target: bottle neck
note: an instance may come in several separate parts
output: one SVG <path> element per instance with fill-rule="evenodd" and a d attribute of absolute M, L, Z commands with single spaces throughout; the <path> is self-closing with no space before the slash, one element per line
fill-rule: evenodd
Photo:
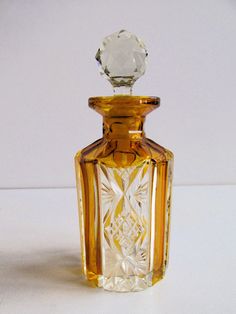
<path fill-rule="evenodd" d="M 109 139 L 122 139 L 137 140 L 141 140 L 145 135 L 143 128 L 144 123 L 145 121 L 145 117 L 136 117 L 125 116 L 121 117 L 103 117 L 103 134 L 104 138 Z"/>
<path fill-rule="evenodd" d="M 153 96 L 138 96 L 118 95 L 115 96 L 97 97 L 93 97 L 89 98 L 89 106 L 103 116 L 103 132 L 104 138 L 111 139 L 123 139 L 126 141 L 119 141 L 126 145 L 129 145 L 128 140 L 140 140 L 146 136 L 143 130 L 143 126 L 145 121 L 145 116 L 160 105 L 160 98 Z"/>

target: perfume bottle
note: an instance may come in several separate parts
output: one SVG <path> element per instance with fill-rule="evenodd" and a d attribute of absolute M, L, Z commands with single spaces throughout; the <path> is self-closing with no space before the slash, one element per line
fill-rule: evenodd
<path fill-rule="evenodd" d="M 81 244 L 83 271 L 88 280 L 107 290 L 118 291 L 139 291 L 153 285 L 163 277 L 167 266 L 168 258 L 170 214 L 173 159 L 173 153 L 146 137 L 143 128 L 146 115 L 159 106 L 161 101 L 158 97 L 142 96 L 132 96 L 132 89 L 134 82 L 145 72 L 147 51 L 143 42 L 134 35 L 126 31 L 122 30 L 105 38 L 96 56 L 101 72 L 113 86 L 114 96 L 89 98 L 89 106 L 103 116 L 103 137 L 77 153 L 75 159 L 81 238 Z"/>

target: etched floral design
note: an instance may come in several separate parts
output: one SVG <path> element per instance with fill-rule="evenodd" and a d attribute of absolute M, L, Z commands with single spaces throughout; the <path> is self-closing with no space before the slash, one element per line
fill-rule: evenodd
<path fill-rule="evenodd" d="M 148 240 L 149 232 L 149 202 L 150 194 L 149 189 L 150 182 L 151 166 L 147 161 L 137 167 L 121 168 L 109 168 L 103 165 L 99 165 L 99 174 L 101 189 L 101 209 L 103 216 L 103 231 L 104 239 L 103 244 L 104 248 L 103 261 L 103 271 L 106 276 L 141 275 L 147 273 L 149 262 Z"/>
<path fill-rule="evenodd" d="M 117 277 L 125 276 L 130 275 L 128 276 L 137 275 L 143 275 L 147 273 L 148 264 L 147 263 L 147 251 L 144 249 L 140 249 L 140 250 L 136 252 L 136 251 L 129 255 L 125 255 L 116 251 L 114 252 L 110 250 L 107 250 L 106 255 L 107 262 L 107 266 L 110 271 L 110 273 L 106 275 L 108 277 L 112 276 Z"/>

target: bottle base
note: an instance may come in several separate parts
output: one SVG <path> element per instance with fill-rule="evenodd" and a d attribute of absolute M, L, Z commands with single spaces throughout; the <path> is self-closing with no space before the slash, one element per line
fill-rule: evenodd
<path fill-rule="evenodd" d="M 97 283 L 98 287 L 102 287 L 105 290 L 117 292 L 136 292 L 144 290 L 149 287 L 153 286 L 153 272 L 151 272 L 146 275 L 140 276 L 135 275 L 131 276 L 121 277 L 107 277 L 100 275 L 99 275 L 97 279 L 98 279 Z"/>

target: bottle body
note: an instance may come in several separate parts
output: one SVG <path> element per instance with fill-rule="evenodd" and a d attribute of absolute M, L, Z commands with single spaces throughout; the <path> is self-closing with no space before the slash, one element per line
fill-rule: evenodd
<path fill-rule="evenodd" d="M 113 103 L 104 119 L 104 137 L 78 153 L 75 158 L 80 221 L 82 260 L 84 273 L 88 279 L 107 290 L 122 291 L 139 291 L 151 286 L 163 277 L 168 261 L 169 227 L 170 223 L 171 190 L 173 166 L 173 153 L 146 138 L 143 129 L 145 115 L 143 110 L 147 106 L 150 110 L 150 104 L 145 104 L 142 109 L 142 115 L 136 112 L 141 109 L 137 105 L 137 100 L 130 96 L 128 102 L 122 97 L 116 99 L 120 106 Z M 122 102 L 132 108 L 132 116 L 127 108 L 125 116 L 122 111 Z"/>

